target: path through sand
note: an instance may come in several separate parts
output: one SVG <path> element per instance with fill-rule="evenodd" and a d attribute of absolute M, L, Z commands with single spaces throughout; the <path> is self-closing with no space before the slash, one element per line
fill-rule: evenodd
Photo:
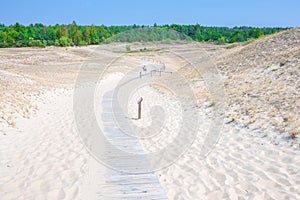
<path fill-rule="evenodd" d="M 74 88 L 57 85 L 53 87 L 39 87 L 27 86 L 16 81 L 22 76 L 12 76 L 11 81 L 18 92 L 7 89 L 5 95 L 15 100 L 30 88 L 40 91 L 35 99 L 35 93 L 24 100 L 37 104 L 37 109 L 30 114 L 30 118 L 18 117 L 13 126 L 4 125 L 7 121 L 1 122 L 0 133 L 0 194 L 1 200 L 32 199 L 85 199 L 100 199 L 110 193 L 116 198 L 120 195 L 137 198 L 138 194 L 142 192 L 146 200 L 151 194 L 159 194 L 155 197 L 173 199 L 260 199 L 300 199 L 300 155 L 299 148 L 284 143 L 275 145 L 266 137 L 260 137 L 252 133 L 249 129 L 236 127 L 232 123 L 224 124 L 219 142 L 204 160 L 200 152 L 203 142 L 203 136 L 212 119 L 211 110 L 213 106 L 204 100 L 194 109 L 199 115 L 199 120 L 203 119 L 196 139 L 192 146 L 177 160 L 173 162 L 171 166 L 148 174 L 137 176 L 119 173 L 96 161 L 89 153 L 78 134 L 74 120 L 73 97 Z M 170 94 L 162 92 L 155 87 L 147 85 L 132 93 L 129 100 L 128 116 L 133 119 L 136 115 L 136 98 L 140 96 L 144 97 L 142 119 L 139 121 L 131 120 L 138 127 L 148 127 L 151 123 L 151 108 L 156 105 L 165 105 L 166 116 L 164 129 L 161 134 L 151 138 L 139 140 L 141 146 L 136 148 L 147 153 L 154 152 L 172 142 L 176 136 L 182 114 L 181 104 Z M 133 59 L 139 66 L 144 63 L 140 56 L 134 54 L 124 58 L 123 63 L 115 63 L 113 70 L 108 72 L 107 84 L 98 97 L 99 107 L 95 106 L 99 124 L 103 123 L 103 116 L 104 110 L 108 106 L 103 104 L 101 98 L 115 87 L 112 82 L 118 80 L 126 72 L 130 70 L 130 65 L 126 67 L 124 63 L 133 63 Z M 75 78 L 50 67 L 46 66 L 38 71 L 32 70 L 31 76 L 38 79 L 23 79 L 37 85 L 50 81 L 55 83 L 64 81 L 64 75 L 71 80 Z M 20 66 L 16 64 L 12 71 L 1 68 L 0 77 L 4 86 L 9 85 L 3 80 L 15 73 L 25 74 L 31 70 L 30 66 Z M 166 54 L 151 52 L 149 57 L 163 60 L 174 69 L 182 64 L 176 58 Z M 116 57 L 116 53 L 106 51 L 109 60 Z M 7 109 L 13 110 L 14 103 L 9 100 Z M 65 68 L 67 72 L 76 72 L 77 68 Z M 88 127 L 90 119 L 85 119 Z M 149 190 L 149 182 L 153 190 Z M 50 52 L 57 50 L 45 49 Z M 124 148 L 127 143 L 121 143 Z M 188 52 L 190 48 L 184 47 Z M 10 114 L 5 110 L 4 114 Z M 130 184 L 121 185 L 126 182 Z M 191 78 L 191 82 L 196 80 Z"/>

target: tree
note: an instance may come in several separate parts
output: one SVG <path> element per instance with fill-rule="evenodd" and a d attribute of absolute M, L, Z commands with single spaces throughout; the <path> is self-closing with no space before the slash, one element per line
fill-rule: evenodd
<path fill-rule="evenodd" d="M 15 23 L 14 25 L 6 26 L 4 24 L 0 24 L 0 47 L 40 46 L 51 45 L 61 46 L 99 44 L 103 42 L 108 42 L 107 39 L 112 38 L 111 41 L 135 42 L 136 41 L 144 42 L 151 41 L 158 41 L 185 40 L 187 39 L 186 35 L 197 41 L 208 41 L 221 44 L 225 43 L 240 42 L 246 41 L 252 39 L 258 38 L 264 35 L 272 34 L 287 28 L 255 28 L 243 26 L 230 28 L 226 27 L 205 27 L 198 24 L 194 25 L 180 25 L 176 24 L 168 25 L 158 25 L 154 23 L 153 27 L 143 25 L 121 26 L 93 26 L 78 26 L 74 20 L 70 25 L 64 25 L 46 26 L 40 23 L 32 24 L 28 26 L 24 26 L 19 23 Z M 120 35 L 119 33 L 124 33 Z"/>
<path fill-rule="evenodd" d="M 264 35 L 263 30 L 261 29 L 255 29 L 254 32 L 254 38 L 258 38 Z"/>

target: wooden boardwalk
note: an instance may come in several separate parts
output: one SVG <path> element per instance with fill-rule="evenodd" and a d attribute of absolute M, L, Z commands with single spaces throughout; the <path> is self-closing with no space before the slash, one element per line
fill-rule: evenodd
<path fill-rule="evenodd" d="M 97 183 L 97 199 L 114 199 L 135 200 L 140 199 L 159 200 L 168 199 L 156 175 L 153 171 L 151 165 L 138 140 L 131 129 L 129 119 L 123 112 L 121 107 L 118 102 L 117 95 L 116 97 L 112 91 L 104 94 L 101 104 L 103 109 L 101 115 L 103 132 L 106 139 L 111 145 L 104 145 L 102 152 L 106 152 L 102 156 L 104 163 L 107 167 L 107 171 L 100 170 L 96 173 L 100 173 L 102 177 L 105 177 L 105 181 L 102 180 Z"/>

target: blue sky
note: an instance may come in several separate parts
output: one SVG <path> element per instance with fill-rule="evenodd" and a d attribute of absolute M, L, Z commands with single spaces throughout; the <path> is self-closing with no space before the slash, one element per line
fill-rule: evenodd
<path fill-rule="evenodd" d="M 109 0 L 71 0 L 73 1 L 57 0 L 46 1 L 40 0 L 12 0 L 6 1 L 2 0 L 1 4 L 0 23 L 8 25 L 18 22 L 25 25 L 32 23 L 43 23 L 47 25 L 62 24 L 69 24 L 74 20 L 81 25 L 102 25 L 126 25 L 139 24 L 152 25 L 156 22 L 158 24 L 193 24 L 197 23 L 208 26 L 239 26 L 243 25 L 261 27 L 291 27 L 300 26 L 300 0 L 197 0 L 185 0 L 179 1 L 173 0 L 117 0 L 113 1 Z"/>

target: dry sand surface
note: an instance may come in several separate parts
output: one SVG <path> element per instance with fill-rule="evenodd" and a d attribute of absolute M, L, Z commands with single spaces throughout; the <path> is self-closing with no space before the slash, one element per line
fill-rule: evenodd
<path fill-rule="evenodd" d="M 34 48 L 0 49 L 0 197 L 5 200 L 26 199 L 112 199 L 158 199 L 158 192 L 161 199 L 189 199 L 300 199 L 300 143 L 298 135 L 299 131 L 299 90 L 298 85 L 300 70 L 299 54 L 300 42 L 299 30 L 295 29 L 245 45 L 229 46 L 218 46 L 211 44 L 130 44 L 132 51 L 147 48 L 147 52 L 126 53 L 126 44 L 111 44 L 78 48 L 72 47 L 64 48 L 48 47 L 44 49 Z M 131 185 L 122 185 L 114 178 L 119 174 L 108 167 L 96 161 L 79 137 L 74 118 L 73 99 L 74 89 L 83 89 L 95 84 L 99 85 L 96 96 L 95 113 L 100 125 L 105 120 L 101 114 L 104 108 L 98 103 L 106 92 L 112 90 L 127 73 L 144 65 L 150 69 L 159 68 L 164 64 L 168 71 L 179 72 L 193 90 L 197 101 L 192 110 L 199 117 L 199 128 L 194 142 L 180 158 L 173 161 L 170 166 L 155 171 L 151 180 L 158 179 L 157 184 L 152 189 L 139 187 L 135 184 L 149 179 L 145 176 L 125 175 Z M 177 81 L 172 74 L 164 73 L 155 84 L 146 84 L 130 93 L 126 113 L 136 129 L 149 127 L 160 131 L 152 137 L 140 137 L 139 142 L 145 153 L 156 152 L 173 143 L 181 126 L 183 110 L 177 96 L 161 85 L 171 83 L 179 88 L 186 83 Z M 193 55 L 197 57 L 204 50 L 206 55 L 218 68 L 225 86 L 227 107 L 223 124 L 217 143 L 205 158 L 202 154 L 202 150 L 208 130 L 214 117 L 213 112 L 217 106 L 202 77 L 194 73 L 193 68 L 181 55 Z M 79 69 L 86 60 L 93 57 L 100 58 L 105 63 L 98 63 L 102 67 L 109 66 L 101 76 L 97 66 L 89 66 L 82 72 L 85 78 L 80 85 L 75 85 Z M 156 126 L 150 110 L 155 106 L 163 107 L 165 115 L 162 129 Z M 136 120 L 136 101 L 139 96 L 144 97 L 142 119 Z M 178 90 L 188 102 L 191 97 L 185 90 Z M 102 76 L 102 80 L 96 83 L 89 77 Z M 178 145 L 188 143 L 188 138 L 183 138 Z M 150 163 L 155 167 L 155 158 L 149 157 Z M 90 119 L 85 119 L 88 127 Z M 106 132 L 108 139 L 110 133 Z"/>

